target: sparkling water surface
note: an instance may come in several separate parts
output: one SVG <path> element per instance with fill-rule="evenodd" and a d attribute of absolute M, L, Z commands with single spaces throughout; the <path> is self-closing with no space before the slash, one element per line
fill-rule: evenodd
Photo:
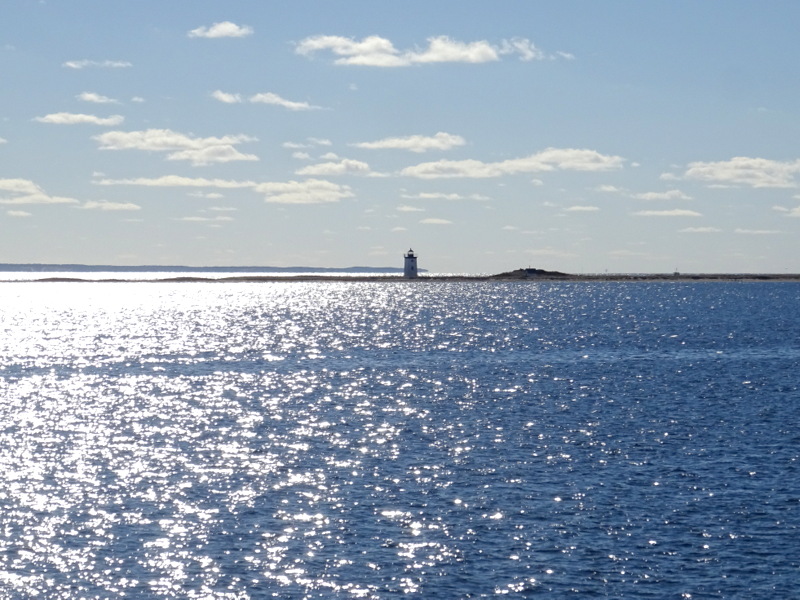
<path fill-rule="evenodd" d="M 800 598 L 800 283 L 511 283 L 396 282 L 152 283 L 0 283 L 0 598 L 9 598 L 479 598 L 492 596 L 559 598 Z"/>

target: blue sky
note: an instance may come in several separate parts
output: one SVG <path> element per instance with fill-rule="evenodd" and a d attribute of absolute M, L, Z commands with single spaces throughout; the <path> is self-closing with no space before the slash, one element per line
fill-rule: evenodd
<path fill-rule="evenodd" d="M 236 266 L 401 266 L 403 252 L 412 246 L 420 256 L 420 266 L 434 272 L 492 273 L 528 266 L 572 272 L 800 272 L 800 81 L 797 77 L 799 2 L 515 1 L 294 2 L 230 1 L 3 0 L 0 19 L 0 262 Z"/>

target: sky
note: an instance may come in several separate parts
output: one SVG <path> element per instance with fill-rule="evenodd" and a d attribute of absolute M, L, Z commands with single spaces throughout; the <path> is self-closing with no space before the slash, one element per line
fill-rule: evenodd
<path fill-rule="evenodd" d="M 422 268 L 435 273 L 496 273 L 529 266 L 574 273 L 800 273 L 800 79 L 798 75 L 800 1 L 744 1 L 500 0 L 308 1 L 1 0 L 0 27 L 0 263 L 78 263 L 98 265 L 401 267 L 403 253 L 413 247 Z"/>

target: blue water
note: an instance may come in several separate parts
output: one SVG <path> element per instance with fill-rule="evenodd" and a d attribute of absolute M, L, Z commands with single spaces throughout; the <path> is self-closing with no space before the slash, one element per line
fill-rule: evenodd
<path fill-rule="evenodd" d="M 464 283 L 396 282 L 158 283 L 5 283 L 0 292 L 0 598 L 169 598 L 206 599 L 307 598 L 523 598 L 800 598 L 800 283 Z"/>

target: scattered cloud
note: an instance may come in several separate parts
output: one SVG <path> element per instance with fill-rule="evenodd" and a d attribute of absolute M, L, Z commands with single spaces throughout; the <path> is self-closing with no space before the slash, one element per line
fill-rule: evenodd
<path fill-rule="evenodd" d="M 247 99 L 248 102 L 280 106 L 289 110 L 296 111 L 321 110 L 323 107 L 312 105 L 307 102 L 300 102 L 288 100 L 283 98 L 277 94 L 270 92 L 254 94 Z M 210 95 L 215 99 L 221 102 L 231 104 L 241 103 L 245 100 L 242 95 L 237 93 L 228 93 L 220 90 L 216 90 Z"/>
<path fill-rule="evenodd" d="M 401 205 L 395 208 L 399 212 L 425 212 L 425 209 L 417 207 L 406 205 Z"/>
<path fill-rule="evenodd" d="M 760 158 L 735 157 L 727 161 L 709 162 L 696 162 L 690 163 L 684 175 L 685 178 L 725 185 L 744 185 L 756 188 L 789 188 L 797 186 L 796 176 L 800 171 L 800 160 L 782 162 Z"/>
<path fill-rule="evenodd" d="M 444 219 L 438 218 L 428 218 L 420 220 L 420 224 L 427 225 L 448 225 L 452 224 L 452 221 Z"/>
<path fill-rule="evenodd" d="M 194 191 L 187 193 L 187 196 L 191 197 L 207 199 L 219 199 L 224 198 L 224 195 L 218 192 L 212 192 Z"/>
<path fill-rule="evenodd" d="M 215 99 L 221 102 L 231 104 L 238 103 L 242 103 L 242 98 L 240 94 L 227 93 L 220 90 L 216 90 L 210 95 Z"/>
<path fill-rule="evenodd" d="M 46 115 L 43 117 L 37 117 L 33 120 L 43 123 L 56 124 L 91 124 L 103 126 L 114 126 L 119 125 L 124 121 L 124 117 L 120 115 L 114 115 L 110 117 L 100 117 L 93 115 L 61 112 Z"/>
<path fill-rule="evenodd" d="M 757 230 L 737 228 L 733 232 L 737 234 L 754 235 L 773 235 L 782 233 L 781 231 L 775 230 Z"/>
<path fill-rule="evenodd" d="M 696 211 L 681 209 L 673 209 L 671 210 L 647 210 L 635 212 L 633 215 L 647 217 L 699 217 L 703 215 Z"/>
<path fill-rule="evenodd" d="M 232 217 L 221 215 L 213 217 L 195 216 L 189 216 L 175 219 L 179 221 L 205 223 L 218 224 L 222 222 L 230 222 L 234 220 Z"/>
<path fill-rule="evenodd" d="M 723 231 L 719 228 L 713 227 L 688 227 L 683 229 L 679 230 L 679 233 L 696 233 L 700 234 L 707 233 L 719 233 Z"/>
<path fill-rule="evenodd" d="M 92 182 L 97 185 L 128 185 L 150 187 L 195 187 L 228 189 L 247 188 L 253 188 L 258 184 L 251 181 L 241 181 L 218 179 L 195 178 L 173 175 L 168 175 L 155 178 L 111 179 L 102 179 Z"/>
<path fill-rule="evenodd" d="M 188 37 L 193 38 L 223 38 L 232 37 L 237 38 L 246 37 L 253 34 L 253 29 L 248 26 L 241 26 L 229 21 L 224 21 L 215 23 L 208 27 L 204 26 L 199 27 L 188 32 Z"/>
<path fill-rule="evenodd" d="M 53 196 L 49 195 L 39 186 L 32 181 L 23 179 L 0 179 L 0 204 L 13 205 L 42 204 L 75 204 L 79 202 L 72 198 Z"/>
<path fill-rule="evenodd" d="M 83 59 L 85 60 L 69 61 L 65 62 L 61 65 L 64 67 L 78 70 L 86 68 L 129 68 L 133 66 L 131 62 L 123 61 L 105 60 L 101 61 L 89 60 Z"/>
<path fill-rule="evenodd" d="M 466 196 L 461 194 L 455 193 L 426 192 L 410 195 L 405 194 L 401 196 L 406 199 L 425 200 L 435 200 L 458 201 L 470 200 L 481 201 L 491 200 L 489 197 L 479 194 L 473 194 Z"/>
<path fill-rule="evenodd" d="M 333 62 L 338 65 L 351 65 L 381 67 L 403 67 L 418 64 L 445 63 L 467 63 L 476 64 L 499 61 L 503 55 L 516 55 L 523 61 L 542 60 L 548 58 L 567 58 L 572 56 L 565 53 L 554 55 L 547 55 L 536 47 L 530 40 L 523 38 L 513 38 L 494 45 L 485 40 L 470 42 L 462 42 L 446 36 L 431 37 L 427 39 L 428 45 L 424 48 L 416 48 L 402 51 L 398 50 L 390 40 L 375 35 L 366 37 L 360 40 L 340 36 L 326 35 L 307 37 L 296 45 L 296 52 L 301 55 L 310 57 L 319 52 L 327 51 L 338 57 Z"/>
<path fill-rule="evenodd" d="M 5 212 L 8 216 L 16 218 L 24 218 L 31 217 L 32 213 L 26 211 L 18 210 L 9 210 Z"/>
<path fill-rule="evenodd" d="M 490 163 L 470 159 L 457 161 L 445 160 L 423 163 L 406 168 L 401 171 L 402 175 L 425 179 L 444 178 L 490 178 L 519 173 L 561 170 L 590 171 L 604 171 L 622 168 L 624 159 L 618 156 L 604 155 L 592 150 L 548 148 L 538 153 L 522 158 Z"/>
<path fill-rule="evenodd" d="M 119 104 L 118 100 L 105 96 L 92 92 L 83 92 L 75 97 L 81 101 L 100 104 Z"/>
<path fill-rule="evenodd" d="M 297 175 L 310 176 L 327 176 L 351 174 L 362 175 L 367 175 L 371 173 L 369 165 L 365 162 L 349 159 L 343 159 L 337 162 L 328 162 L 311 165 L 299 169 L 295 172 Z"/>
<path fill-rule="evenodd" d="M 600 185 L 594 188 L 594 191 L 605 193 L 622 193 L 625 191 L 622 189 L 612 185 L 604 184 L 605 185 Z"/>
<path fill-rule="evenodd" d="M 308 137 L 308 142 L 316 146 L 330 146 L 333 144 L 330 140 L 322 138 Z"/>
<path fill-rule="evenodd" d="M 689 200 L 692 198 L 681 191 L 676 189 L 673 189 L 665 192 L 650 192 L 635 194 L 634 193 L 633 198 L 650 201 L 653 200 Z"/>
<path fill-rule="evenodd" d="M 142 206 L 128 202 L 123 203 L 121 202 L 97 201 L 88 201 L 78 208 L 89 210 L 114 211 L 131 211 L 140 210 Z"/>
<path fill-rule="evenodd" d="M 141 97 L 137 96 L 131 98 L 131 102 L 140 103 L 144 103 L 145 101 L 145 99 Z"/>
<path fill-rule="evenodd" d="M 366 142 L 351 144 L 355 147 L 367 149 L 399 149 L 406 150 L 417 153 L 421 153 L 431 150 L 448 150 L 454 147 L 462 146 L 466 143 L 463 137 L 443 132 L 438 132 L 433 136 L 413 135 L 405 137 L 397 137 L 387 138 L 372 142 Z"/>
<path fill-rule="evenodd" d="M 257 184 L 254 188 L 256 191 L 265 195 L 265 201 L 269 203 L 286 204 L 315 204 L 334 203 L 354 195 L 349 187 L 322 180 L 310 179 L 305 181 L 274 182 Z"/>
<path fill-rule="evenodd" d="M 0 144 L 4 144 L 7 143 L 7 140 L 1 137 L 0 138 Z"/>
<path fill-rule="evenodd" d="M 195 166 L 202 166 L 214 163 L 224 163 L 234 161 L 258 161 L 258 156 L 240 153 L 234 146 L 244 142 L 257 141 L 253 137 L 245 135 L 235 135 L 201 138 L 188 136 L 174 131 L 162 129 L 150 129 L 142 131 L 114 131 L 99 135 L 92 138 L 100 143 L 100 150 L 120 150 L 133 149 L 156 152 L 168 152 L 167 160 L 188 160 Z"/>
<path fill-rule="evenodd" d="M 274 93 L 269 92 L 267 93 L 260 93 L 253 96 L 248 100 L 252 103 L 260 103 L 280 106 L 294 111 L 317 110 L 321 109 L 321 107 L 312 105 L 307 102 L 299 102 L 287 100 Z"/>
<path fill-rule="evenodd" d="M 565 212 L 596 212 L 600 210 L 600 208 L 596 206 L 572 206 L 565 209 Z"/>

